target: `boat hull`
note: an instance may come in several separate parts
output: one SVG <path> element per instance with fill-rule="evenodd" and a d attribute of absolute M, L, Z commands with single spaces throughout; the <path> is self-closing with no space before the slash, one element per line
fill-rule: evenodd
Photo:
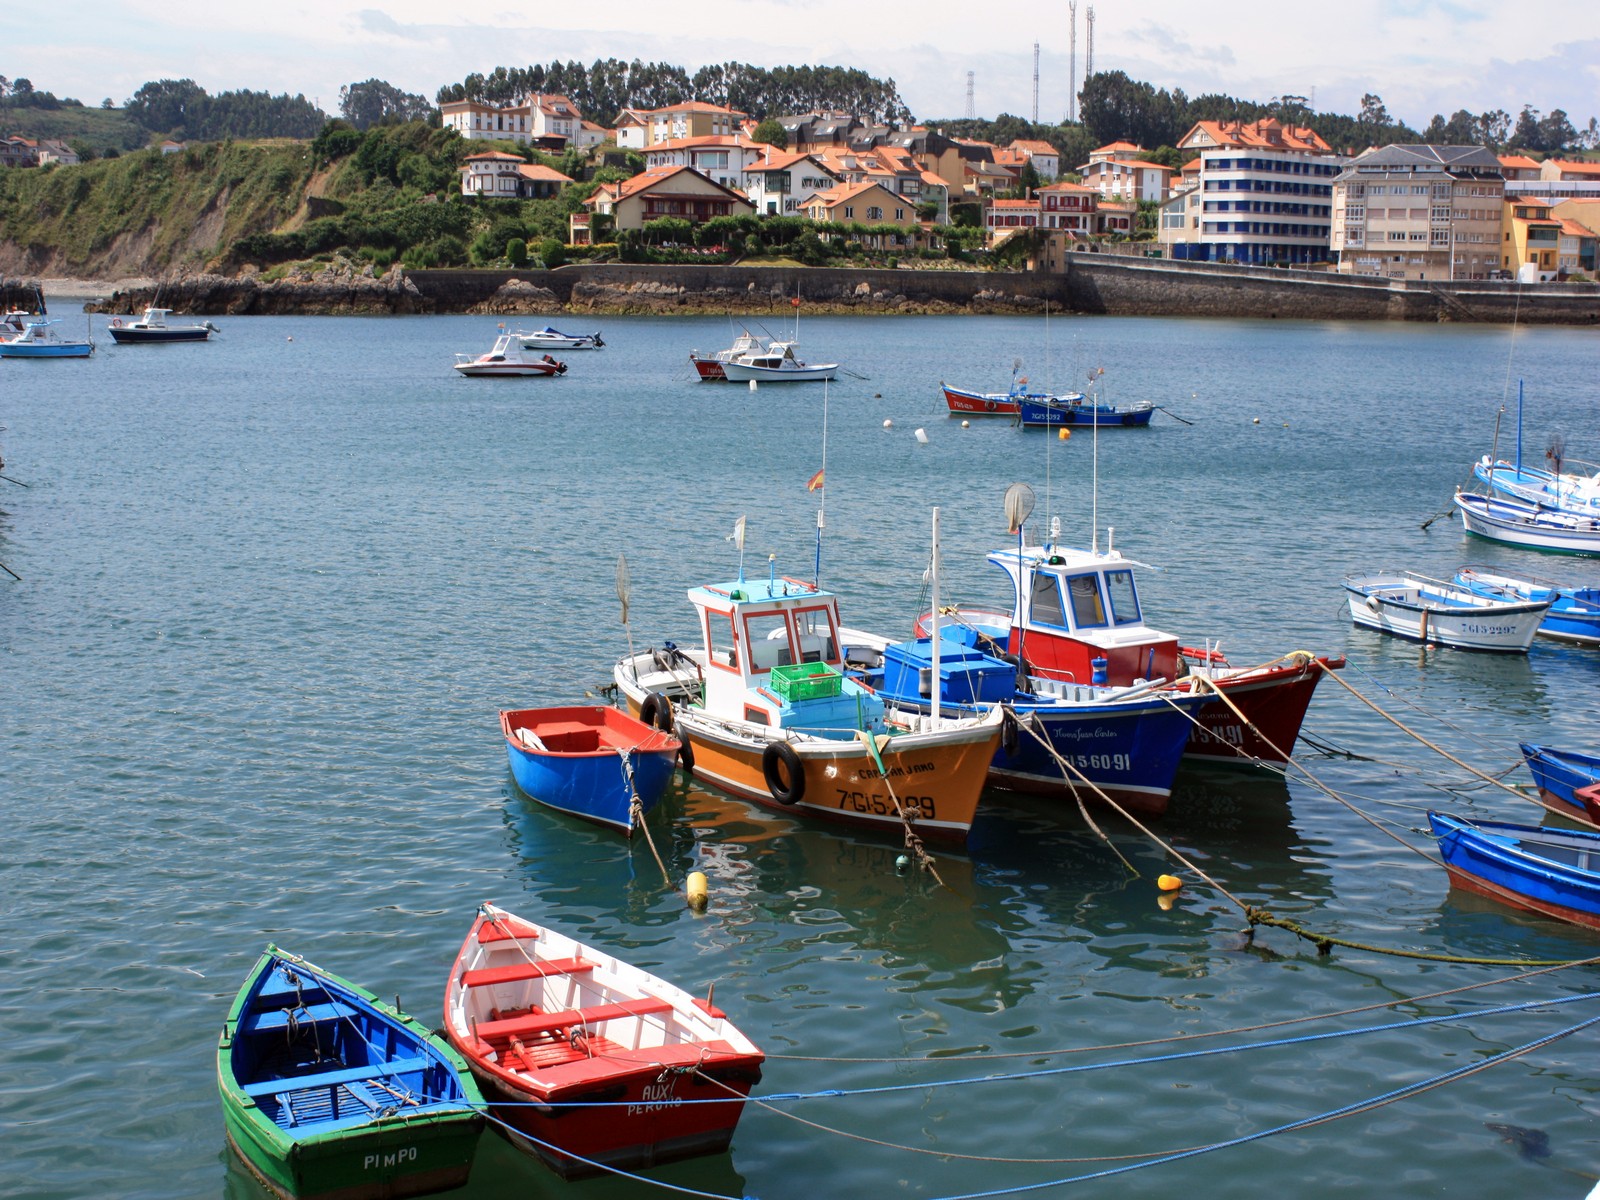
<path fill-rule="evenodd" d="M 948 410 L 952 414 L 973 415 L 1015 416 L 1019 413 L 1020 402 L 1017 397 L 1007 394 L 980 394 L 940 384 Z"/>
<path fill-rule="evenodd" d="M 714 358 L 706 358 L 691 354 L 690 361 L 696 370 L 700 381 L 726 381 L 727 377 L 724 370 L 724 363 Z"/>
<path fill-rule="evenodd" d="M 659 803 L 673 775 L 680 748 L 679 741 L 621 711 L 600 706 L 571 706 L 545 709 L 504 710 L 500 715 L 512 775 L 519 790 L 542 805 L 630 834 L 634 827 L 633 801 L 638 797 L 641 819 Z M 528 744 L 520 731 L 529 729 L 543 747 Z"/>
<path fill-rule="evenodd" d="M 1455 498 L 1465 531 L 1483 538 L 1523 548 L 1569 554 L 1600 555 L 1600 517 L 1545 510 L 1514 500 L 1493 500 L 1463 492 Z"/>
<path fill-rule="evenodd" d="M 1518 743 L 1541 800 L 1547 809 L 1571 820 L 1594 826 L 1600 826 L 1600 821 L 1577 792 L 1600 782 L 1600 757 L 1559 750 L 1535 744 Z"/>
<path fill-rule="evenodd" d="M 832 381 L 836 378 L 837 364 L 832 364 L 785 369 L 758 367 L 732 361 L 723 364 L 723 377 L 729 382 L 745 382 L 749 381 L 791 383 Z"/>
<path fill-rule="evenodd" d="M 93 343 L 77 343 L 64 342 L 56 344 L 44 343 L 0 343 L 0 357 L 21 359 L 86 358 L 91 356 L 93 351 Z"/>
<path fill-rule="evenodd" d="M 1099 428 L 1144 427 L 1150 424 L 1154 411 L 1152 406 L 1121 408 L 1084 403 L 1048 404 L 1023 398 L 1019 406 L 1019 416 L 1022 425 L 1029 427 L 1094 427 Z"/>
<path fill-rule="evenodd" d="M 1461 889 L 1519 909 L 1591 928 L 1600 928 L 1600 832 L 1547 830 L 1539 827 L 1492 822 L 1467 822 L 1430 811 L 1429 818 L 1452 884 Z"/>
<path fill-rule="evenodd" d="M 476 1123 L 467 1131 L 444 1119 L 427 1117 L 391 1123 L 359 1138 L 330 1137 L 301 1140 L 287 1153 L 246 1111 L 224 1104 L 224 1123 L 227 1142 L 244 1168 L 271 1193 L 286 1200 L 396 1200 L 460 1188 L 467 1184 L 480 1133 Z"/>
<path fill-rule="evenodd" d="M 1191 731 L 1184 756 L 1210 762 L 1239 762 L 1253 760 L 1282 763 L 1291 755 L 1315 691 L 1326 669 L 1340 669 L 1345 660 L 1296 654 L 1291 661 L 1233 676 L 1220 674 L 1214 681 L 1231 705 L 1218 698 L 1205 705 L 1196 716 L 1200 726 Z"/>
<path fill-rule="evenodd" d="M 1356 625 L 1416 642 L 1470 650 L 1505 653 L 1527 653 L 1548 608 L 1549 603 L 1501 603 L 1474 596 L 1465 589 L 1440 591 L 1449 586 L 1433 581 L 1422 583 L 1405 576 L 1369 576 L 1348 580 L 1345 585 L 1351 619 Z M 1461 603 L 1456 593 L 1471 599 Z"/>
<path fill-rule="evenodd" d="M 126 326 L 119 327 L 114 325 L 107 328 L 114 342 L 120 345 L 129 344 L 152 344 L 198 342 L 208 341 L 211 331 L 204 327 L 174 328 L 159 330 L 138 329 Z"/>

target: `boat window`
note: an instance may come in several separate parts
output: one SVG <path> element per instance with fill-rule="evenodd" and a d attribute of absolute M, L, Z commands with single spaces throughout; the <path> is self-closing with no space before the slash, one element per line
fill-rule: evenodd
<path fill-rule="evenodd" d="M 768 612 L 749 615 L 745 619 L 746 644 L 750 647 L 750 670 L 755 671 L 766 671 L 775 666 L 791 665 L 794 661 L 787 622 L 782 612 Z"/>
<path fill-rule="evenodd" d="M 829 608 L 797 610 L 794 615 L 796 629 L 801 649 L 801 662 L 812 662 L 825 661 L 837 664 L 839 660 L 838 641 L 834 632 L 834 620 Z"/>
<path fill-rule="evenodd" d="M 737 670 L 739 666 L 739 659 L 732 614 L 708 611 L 706 615 L 708 662 Z"/>
<path fill-rule="evenodd" d="M 1033 575 L 1030 613 L 1032 621 L 1065 627 L 1066 623 L 1057 578 L 1053 575 L 1040 572 Z"/>
<path fill-rule="evenodd" d="M 1107 625 L 1107 620 L 1096 574 L 1083 574 L 1070 577 L 1066 581 L 1075 626 L 1081 628 Z"/>
<path fill-rule="evenodd" d="M 1105 577 L 1112 615 L 1112 624 L 1119 626 L 1141 623 L 1141 616 L 1132 571 L 1128 570 L 1107 571 Z"/>

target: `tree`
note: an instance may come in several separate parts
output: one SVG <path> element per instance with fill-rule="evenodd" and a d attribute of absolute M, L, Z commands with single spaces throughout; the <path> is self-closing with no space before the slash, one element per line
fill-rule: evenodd
<path fill-rule="evenodd" d="M 506 242 L 505 257 L 512 267 L 519 268 L 526 266 L 528 262 L 528 249 L 525 239 L 518 237 L 513 237 Z"/>
<path fill-rule="evenodd" d="M 759 121 L 751 135 L 751 142 L 765 144 L 782 150 L 787 148 L 787 133 L 783 125 L 774 118 L 769 117 Z"/>
<path fill-rule="evenodd" d="M 1393 123 L 1382 100 L 1377 94 L 1363 94 L 1358 120 L 1361 126 L 1379 133 Z"/>
<path fill-rule="evenodd" d="M 1529 105 L 1524 105 L 1512 133 L 1512 144 L 1519 149 L 1538 151 L 1544 149 L 1542 132 L 1540 128 L 1539 113 Z"/>
<path fill-rule="evenodd" d="M 343 116 L 359 131 L 378 124 L 430 119 L 433 108 L 423 96 L 405 92 L 382 80 L 373 78 L 363 82 L 350 84 L 340 89 L 340 109 Z"/>
<path fill-rule="evenodd" d="M 1539 132 L 1542 144 L 1541 148 L 1549 153 L 1564 151 L 1579 141 L 1579 135 L 1563 110 L 1556 109 L 1539 122 Z"/>

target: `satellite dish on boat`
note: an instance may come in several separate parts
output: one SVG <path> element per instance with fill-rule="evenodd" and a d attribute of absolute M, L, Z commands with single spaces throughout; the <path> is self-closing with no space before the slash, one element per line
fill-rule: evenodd
<path fill-rule="evenodd" d="M 1034 508 L 1035 496 L 1033 491 L 1027 483 L 1018 482 L 1009 486 L 1004 497 L 1004 508 L 1010 533 L 1019 531 Z"/>

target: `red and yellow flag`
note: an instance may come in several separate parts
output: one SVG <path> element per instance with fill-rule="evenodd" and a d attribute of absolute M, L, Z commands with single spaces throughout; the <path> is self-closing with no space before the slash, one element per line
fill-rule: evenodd
<path fill-rule="evenodd" d="M 824 470 L 820 469 L 807 481 L 807 491 L 816 491 L 824 486 Z"/>

